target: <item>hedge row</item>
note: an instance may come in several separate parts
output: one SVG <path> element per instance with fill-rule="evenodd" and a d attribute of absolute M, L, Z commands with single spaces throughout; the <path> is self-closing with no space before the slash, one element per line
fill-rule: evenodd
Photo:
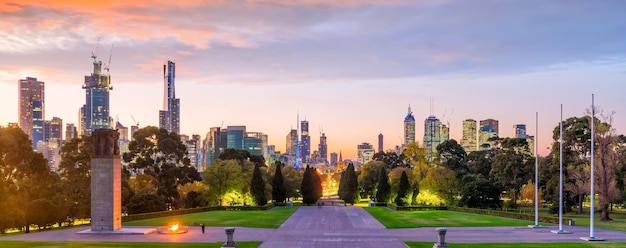
<path fill-rule="evenodd" d="M 398 206 L 393 203 L 391 203 L 386 206 L 394 210 L 401 211 L 422 211 L 441 210 L 448 210 L 448 206 Z"/>
<path fill-rule="evenodd" d="M 275 206 L 271 203 L 263 206 L 214 206 L 185 209 L 157 212 L 146 213 L 130 215 L 126 216 L 122 216 L 122 222 L 141 220 L 148 219 L 164 217 L 180 215 L 202 212 L 221 210 L 267 210 Z"/>
<path fill-rule="evenodd" d="M 449 210 L 454 211 L 470 213 L 485 215 L 489 215 L 509 218 L 525 220 L 534 221 L 536 216 L 533 214 L 518 213 L 512 212 L 506 212 L 497 210 L 477 209 L 473 208 L 457 207 L 448 207 Z M 546 223 L 559 224 L 559 218 L 550 216 L 539 216 L 538 219 L 539 222 Z M 569 223 L 570 219 L 563 219 L 563 223 Z"/>

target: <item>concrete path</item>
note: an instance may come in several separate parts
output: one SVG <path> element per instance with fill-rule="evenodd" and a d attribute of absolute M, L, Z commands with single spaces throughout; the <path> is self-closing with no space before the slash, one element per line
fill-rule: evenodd
<path fill-rule="evenodd" d="M 407 247 L 404 243 L 397 238 L 391 235 L 389 231 L 378 221 L 360 207 L 326 206 L 321 207 L 313 206 L 305 206 L 300 208 L 279 227 L 274 234 L 262 243 L 261 248 L 304 247 L 315 248 L 352 247 L 356 248 L 360 247 L 364 248 L 369 247 L 375 248 L 386 247 Z"/>

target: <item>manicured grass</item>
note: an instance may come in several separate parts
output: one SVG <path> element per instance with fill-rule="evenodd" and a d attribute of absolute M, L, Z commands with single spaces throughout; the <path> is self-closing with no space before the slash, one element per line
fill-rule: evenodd
<path fill-rule="evenodd" d="M 380 222 L 387 228 L 405 228 L 428 227 L 436 227 L 440 226 L 453 227 L 471 227 L 494 226 L 524 226 L 533 223 L 529 221 L 520 220 L 491 216 L 449 211 L 396 211 L 390 210 L 384 207 L 368 207 L 364 209 Z"/>
<path fill-rule="evenodd" d="M 29 241 L 2 241 L 2 247 L 5 248 L 38 247 L 52 248 L 59 247 L 100 247 L 104 248 L 131 247 L 136 247 L 143 248 L 147 247 L 156 248 L 169 248 L 173 247 L 190 248 L 220 248 L 225 242 L 203 243 L 176 243 L 136 242 L 59 242 L 47 241 L 43 242 L 39 241 L 35 242 Z M 236 242 L 239 248 L 257 248 L 262 242 Z"/>
<path fill-rule="evenodd" d="M 450 247 L 459 248 L 499 248 L 503 247 L 512 248 L 525 248 L 529 247 L 538 248 L 569 248 L 573 247 L 582 248 L 592 248 L 596 247 L 609 248 L 616 248 L 625 247 L 626 243 L 622 242 L 584 242 L 565 242 L 559 243 L 555 242 L 549 243 L 447 243 Z M 405 242 L 411 248 L 432 248 L 435 242 Z"/>
<path fill-rule="evenodd" d="M 255 210 L 239 211 L 235 210 L 215 211 L 211 211 L 191 214 L 167 217 L 143 220 L 127 222 L 122 223 L 125 226 L 167 226 L 178 223 L 179 225 L 191 226 L 195 223 L 203 223 L 207 226 L 225 226 L 242 227 L 265 228 L 278 228 L 298 207 L 276 207 L 270 210 Z"/>
<path fill-rule="evenodd" d="M 612 221 L 604 222 L 600 221 L 601 212 L 596 212 L 594 216 L 594 227 L 599 228 L 610 230 L 626 231 L 626 211 L 622 209 L 616 209 L 608 215 L 612 218 Z M 589 226 L 589 221 L 590 217 L 588 208 L 584 208 L 584 214 L 576 214 L 576 208 L 571 212 L 565 213 L 563 216 L 564 219 L 574 219 L 576 226 Z M 548 208 L 540 208 L 539 211 L 540 216 L 549 216 L 558 217 L 558 215 L 548 213 Z M 521 210 L 527 213 L 531 213 L 532 208 L 521 208 Z M 563 225 L 568 225 L 565 221 Z M 519 210 L 510 210 L 513 211 L 521 211 Z"/>

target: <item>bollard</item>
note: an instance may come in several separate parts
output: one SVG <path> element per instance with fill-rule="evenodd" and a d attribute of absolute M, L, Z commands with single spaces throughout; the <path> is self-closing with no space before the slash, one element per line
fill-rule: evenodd
<path fill-rule="evenodd" d="M 447 231 L 447 228 L 436 228 L 436 230 L 438 233 L 438 238 L 439 238 L 438 242 L 433 245 L 433 248 L 449 248 L 449 247 L 445 242 L 445 235 Z"/>
<path fill-rule="evenodd" d="M 222 248 L 231 247 L 238 247 L 236 243 L 234 242 L 233 237 L 235 230 L 235 228 L 233 227 L 226 227 L 225 230 L 225 232 L 227 236 L 227 242 L 225 243 L 221 246 Z"/>

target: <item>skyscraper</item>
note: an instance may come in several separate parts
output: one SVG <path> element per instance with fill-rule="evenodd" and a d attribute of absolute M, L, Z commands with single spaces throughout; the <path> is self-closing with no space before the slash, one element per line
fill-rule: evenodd
<path fill-rule="evenodd" d="M 357 161 L 362 165 L 371 161 L 375 151 L 372 145 L 366 142 L 363 142 L 363 143 L 357 146 Z"/>
<path fill-rule="evenodd" d="M 415 142 L 415 119 L 412 113 L 410 105 L 409 104 L 408 111 L 408 112 L 404 120 L 404 143 L 405 147 L 407 145 Z"/>
<path fill-rule="evenodd" d="M 494 147 L 495 142 L 490 139 L 499 137 L 498 132 L 498 121 L 493 119 L 480 120 L 479 135 L 479 139 L 478 144 L 479 150 L 488 150 Z"/>
<path fill-rule="evenodd" d="M 526 129 L 526 125 L 524 124 L 516 124 L 514 125 L 513 126 L 513 138 L 527 138 Z"/>
<path fill-rule="evenodd" d="M 81 88 L 85 89 L 86 98 L 86 102 L 81 109 L 81 134 L 89 134 L 97 129 L 104 128 L 108 129 L 111 127 L 109 115 L 110 114 L 109 103 L 109 93 L 112 88 L 110 85 L 110 76 L 108 73 L 108 68 L 105 68 L 107 73 L 102 72 L 102 61 L 97 61 L 95 55 L 92 55 L 93 61 L 93 71 L 91 74 L 84 77 L 84 84 Z"/>
<path fill-rule="evenodd" d="M 325 135 L 325 133 L 321 133 L 318 149 L 320 157 L 319 158 L 319 162 L 324 163 L 328 163 L 328 159 L 327 142 L 327 138 Z"/>
<path fill-rule="evenodd" d="M 467 119 L 463 121 L 463 129 L 462 136 L 461 145 L 467 153 L 474 151 L 477 151 L 477 123 L 475 120 L 471 119 Z"/>
<path fill-rule="evenodd" d="M 164 101 L 163 110 L 159 110 L 159 127 L 167 130 L 170 132 L 180 133 L 180 99 L 176 98 L 175 93 L 175 63 L 171 61 L 167 61 L 163 67 L 164 77 Z"/>
<path fill-rule="evenodd" d="M 226 148 L 240 149 L 244 149 L 244 135 L 246 132 L 246 126 L 227 126 L 226 133 L 226 139 L 227 141 Z"/>
<path fill-rule="evenodd" d="M 63 126 L 63 122 L 61 118 L 57 117 L 53 117 L 52 120 L 48 120 L 44 121 L 44 141 L 50 141 L 54 139 L 57 141 L 59 146 L 61 146 Z"/>
<path fill-rule="evenodd" d="M 442 134 L 442 129 L 445 130 L 442 126 L 442 124 L 439 119 L 432 115 L 430 115 L 424 122 L 424 145 L 426 160 L 428 163 L 432 162 L 435 155 L 437 151 L 436 147 L 444 141 L 441 136 Z"/>
<path fill-rule="evenodd" d="M 65 141 L 69 141 L 74 138 L 77 138 L 78 136 L 78 132 L 76 126 L 72 123 L 68 123 L 66 124 L 65 133 Z"/>
<path fill-rule="evenodd" d="M 296 154 L 296 148 L 298 139 L 297 134 L 297 129 L 291 129 L 287 136 L 286 137 L 286 154 L 290 155 L 291 156 L 295 156 Z"/>
<path fill-rule="evenodd" d="M 309 163 L 310 161 L 311 153 L 310 146 L 311 142 L 309 134 L 309 125 L 308 121 L 304 120 L 300 123 L 301 129 L 300 127 L 301 140 L 300 145 L 301 143 L 300 151 L 301 161 L 304 163 Z"/>
<path fill-rule="evenodd" d="M 383 135 L 381 132 L 378 136 L 378 152 L 383 152 Z"/>
<path fill-rule="evenodd" d="M 38 81 L 36 78 L 28 77 L 25 79 L 21 79 L 18 81 L 19 85 L 18 97 L 19 103 L 19 107 L 18 111 L 19 117 L 19 125 L 32 141 L 33 149 L 37 149 L 37 142 L 44 140 L 44 120 L 45 114 L 44 107 L 45 105 L 44 82 Z"/>

